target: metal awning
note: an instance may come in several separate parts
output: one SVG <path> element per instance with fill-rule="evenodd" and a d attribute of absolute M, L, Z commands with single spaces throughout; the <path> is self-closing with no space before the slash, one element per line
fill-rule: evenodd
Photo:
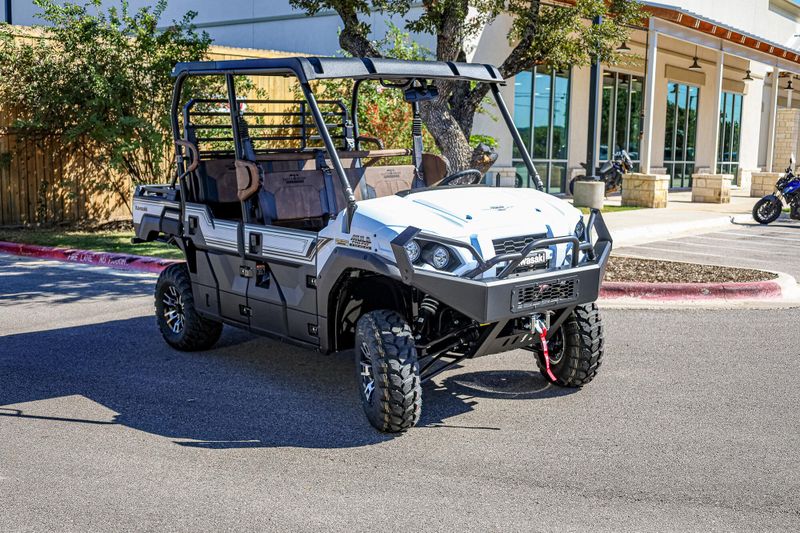
<path fill-rule="evenodd" d="M 740 56 L 800 74 L 800 51 L 780 44 L 685 9 L 680 7 L 645 0 L 642 3 L 646 11 L 654 17 L 671 23 L 691 31 L 699 32 L 729 45 L 721 48 L 724 52 Z M 684 34 L 680 36 L 696 44 L 702 44 Z"/>

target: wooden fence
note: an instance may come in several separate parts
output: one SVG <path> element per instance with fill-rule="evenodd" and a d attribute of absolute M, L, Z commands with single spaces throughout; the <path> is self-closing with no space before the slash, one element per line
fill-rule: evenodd
<path fill-rule="evenodd" d="M 6 130 L 12 121 L 10 114 L 0 108 L 0 226 L 12 226 L 67 223 L 89 220 L 100 221 L 130 218 L 130 208 L 114 190 L 131 191 L 131 180 L 125 176 L 106 175 L 92 164 L 88 154 L 66 150 L 53 140 L 23 138 Z M 232 48 L 213 46 L 208 58 L 218 60 L 281 57 L 297 55 L 283 52 Z M 255 79 L 256 86 L 265 91 L 271 99 L 291 99 L 293 80 L 282 77 L 260 77 Z"/>

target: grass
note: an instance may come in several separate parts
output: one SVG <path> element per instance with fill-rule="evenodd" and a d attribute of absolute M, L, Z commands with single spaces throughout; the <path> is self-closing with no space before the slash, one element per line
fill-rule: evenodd
<path fill-rule="evenodd" d="M 101 231 L 97 232 L 44 229 L 26 229 L 8 230 L 0 229 L 0 241 L 6 241 L 29 244 L 97 251 L 111 252 L 176 259 L 182 258 L 182 252 L 176 247 L 158 242 L 150 242 L 138 244 L 132 244 L 131 239 L 134 235 L 132 231 Z"/>
<path fill-rule="evenodd" d="M 642 209 L 641 207 L 633 206 L 622 206 L 610 205 L 608 206 L 604 206 L 601 210 L 602 213 L 607 213 L 628 211 L 633 210 Z M 581 212 L 584 214 L 590 214 L 590 208 L 580 207 Z"/>

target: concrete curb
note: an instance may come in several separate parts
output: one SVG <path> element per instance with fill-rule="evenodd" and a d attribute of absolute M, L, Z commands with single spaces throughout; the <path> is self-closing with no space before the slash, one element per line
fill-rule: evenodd
<path fill-rule="evenodd" d="M 159 273 L 168 266 L 179 261 L 166 259 L 125 254 L 59 248 L 0 241 L 0 252 L 23 256 L 108 267 L 116 269 L 145 272 Z"/>
<path fill-rule="evenodd" d="M 717 299 L 776 299 L 782 297 L 782 290 L 779 284 L 772 281 L 740 283 L 632 283 L 610 282 L 603 284 L 600 291 L 600 297 L 605 299 L 626 298 L 633 298 L 649 300 L 694 300 Z"/>

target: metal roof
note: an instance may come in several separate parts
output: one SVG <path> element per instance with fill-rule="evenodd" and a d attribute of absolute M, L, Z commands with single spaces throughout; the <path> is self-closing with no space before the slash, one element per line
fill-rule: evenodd
<path fill-rule="evenodd" d="M 450 79 L 496 83 L 505 83 L 497 67 L 488 64 L 430 61 L 412 61 L 378 58 L 287 57 L 289 58 L 255 59 L 178 63 L 173 70 L 172 76 L 187 75 L 233 74 L 250 75 L 295 75 L 303 82 L 321 79 L 343 78 L 348 79 L 404 79 L 413 78 L 436 79 Z"/>

